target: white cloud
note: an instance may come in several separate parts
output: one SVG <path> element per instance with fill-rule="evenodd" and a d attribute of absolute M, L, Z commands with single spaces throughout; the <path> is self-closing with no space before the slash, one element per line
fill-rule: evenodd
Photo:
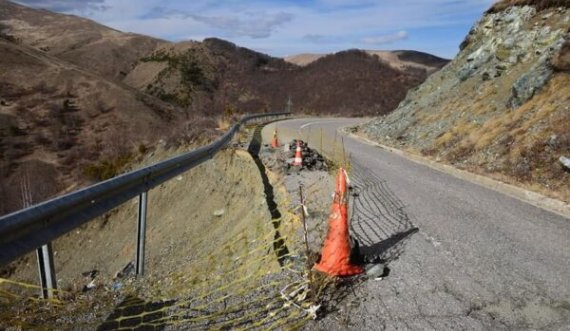
<path fill-rule="evenodd" d="M 293 16 L 288 13 L 281 12 L 274 14 L 262 13 L 251 13 L 245 17 L 241 17 L 236 15 L 204 16 L 200 15 L 190 14 L 188 16 L 197 21 L 208 25 L 214 28 L 220 29 L 233 36 L 247 36 L 253 38 L 266 38 L 270 36 L 274 29 L 292 20 Z"/>
<path fill-rule="evenodd" d="M 362 42 L 366 44 L 373 45 L 378 45 L 389 44 L 398 41 L 408 39 L 408 35 L 409 36 L 407 32 L 402 30 L 397 32 L 393 34 L 384 35 L 372 37 L 366 37 L 362 39 Z"/>

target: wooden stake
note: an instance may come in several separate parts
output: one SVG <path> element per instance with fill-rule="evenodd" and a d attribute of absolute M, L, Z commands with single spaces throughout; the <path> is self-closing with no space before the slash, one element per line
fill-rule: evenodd
<path fill-rule="evenodd" d="M 343 160 L 344 168 L 346 168 L 347 167 L 347 163 L 345 147 L 344 142 L 344 136 L 341 136 L 341 140 L 343 156 Z"/>
<path fill-rule="evenodd" d="M 304 239 L 306 252 L 307 262 L 309 258 L 309 249 L 308 238 L 308 234 L 305 216 L 305 203 L 303 194 L 302 185 L 299 185 L 300 202 L 301 206 L 301 218 L 303 225 L 304 235 Z"/>
<path fill-rule="evenodd" d="M 321 155 L 324 155 L 325 154 L 323 148 L 323 128 L 321 128 L 320 131 L 320 151 Z"/>

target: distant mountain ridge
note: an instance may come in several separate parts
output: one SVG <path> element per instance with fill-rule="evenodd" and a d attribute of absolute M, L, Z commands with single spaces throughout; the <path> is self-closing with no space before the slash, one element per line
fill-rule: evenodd
<path fill-rule="evenodd" d="M 429 72 L 434 72 L 440 69 L 447 64 L 450 60 L 438 57 L 434 55 L 422 52 L 410 50 L 378 51 L 380 50 L 361 50 L 369 54 L 377 56 L 382 60 L 385 61 L 394 67 L 394 68 L 401 69 L 407 66 L 423 69 L 425 69 Z M 300 54 L 288 56 L 283 59 L 286 61 L 301 66 L 305 66 L 310 64 L 325 56 L 335 54 L 303 53 Z"/>
<path fill-rule="evenodd" d="M 346 116 L 384 114 L 395 108 L 409 89 L 418 85 L 431 73 L 441 68 L 447 61 L 424 53 L 386 52 L 380 56 L 359 50 L 350 50 L 322 56 L 306 65 L 302 66 L 250 50 L 217 38 L 210 38 L 201 42 L 186 42 L 159 47 L 152 55 L 142 60 L 126 78 L 125 82 L 155 96 L 172 101 L 182 106 L 190 106 L 200 109 L 207 109 L 214 113 L 220 113 L 229 108 L 242 112 L 255 112 L 271 109 L 282 109 L 289 98 L 293 99 L 294 111 L 313 114 L 334 114 Z M 207 87 L 200 83 L 182 79 L 184 69 L 190 63 L 197 75 L 205 74 L 208 78 Z M 410 60 L 403 61 L 398 58 L 409 53 Z"/>

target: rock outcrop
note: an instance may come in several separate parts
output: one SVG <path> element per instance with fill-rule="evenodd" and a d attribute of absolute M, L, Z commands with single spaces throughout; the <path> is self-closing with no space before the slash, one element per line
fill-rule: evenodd
<path fill-rule="evenodd" d="M 411 91 L 394 112 L 373 120 L 362 127 L 363 132 L 372 138 L 386 144 L 407 148 L 463 168 L 510 178 L 520 182 L 540 184 L 543 189 L 566 200 L 570 199 L 570 192 L 565 184 L 570 178 L 556 159 L 570 150 L 570 89 L 569 54 L 570 9 L 566 6 L 508 6 L 505 0 L 496 10 L 490 10 L 471 30 L 460 46 L 460 53 L 444 68 L 431 76 L 419 87 Z M 549 144 L 550 137 L 555 137 L 555 143 Z"/>

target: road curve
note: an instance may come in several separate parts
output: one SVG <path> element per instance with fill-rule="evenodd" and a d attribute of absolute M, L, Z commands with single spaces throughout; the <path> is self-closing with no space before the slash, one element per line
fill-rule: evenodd
<path fill-rule="evenodd" d="M 343 308 L 343 324 L 339 325 L 337 320 L 325 318 L 318 327 L 339 329 L 380 330 L 406 329 L 417 330 L 570 330 L 570 220 L 511 197 L 424 166 L 385 150 L 344 136 L 345 152 L 350 154 L 353 175 L 363 191 L 369 190 L 370 199 L 355 203 L 352 232 L 366 248 L 377 251 L 385 262 L 389 263 L 390 274 L 381 281 L 370 280 L 359 286 L 355 293 L 355 302 Z M 307 139 L 312 147 L 320 148 L 322 136 L 324 152 L 330 155 L 332 142 L 339 127 L 355 124 L 362 121 L 358 119 L 313 119 L 284 120 L 267 126 L 263 133 L 264 140 L 269 141 L 276 124 L 280 140 L 286 142 L 293 138 Z M 355 215 L 364 215 L 355 221 Z"/>

